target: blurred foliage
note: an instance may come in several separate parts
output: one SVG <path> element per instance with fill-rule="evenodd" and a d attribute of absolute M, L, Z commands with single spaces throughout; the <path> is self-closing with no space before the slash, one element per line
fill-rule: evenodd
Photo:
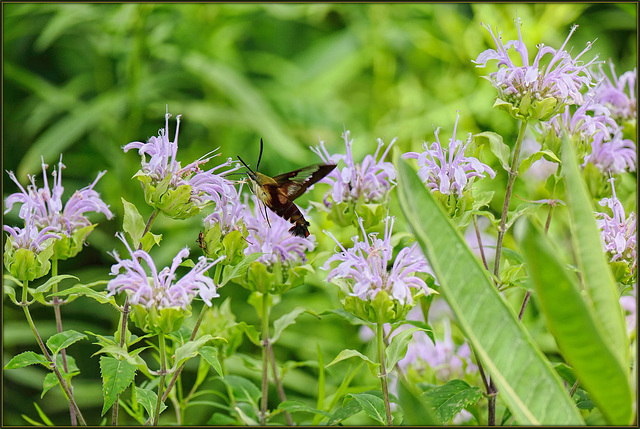
<path fill-rule="evenodd" d="M 353 152 L 357 162 L 375 149 L 378 136 L 388 142 L 397 135 L 400 151 L 417 150 L 423 140 L 432 141 L 435 126 L 444 129 L 441 138 L 449 139 L 458 109 L 461 113 L 459 129 L 466 132 L 496 131 L 508 142 L 514 141 L 518 126 L 504 112 L 491 109 L 496 92 L 482 76 L 493 70 L 476 69 L 470 61 L 494 43 L 481 22 L 503 33 L 504 41 L 518 38 L 514 18 L 523 18 L 522 34 L 532 56 L 537 42 L 559 48 L 574 23 L 581 26 L 568 43 L 576 54 L 597 37 L 593 50 L 603 60 L 612 59 L 619 74 L 634 67 L 637 61 L 637 4 L 335 4 L 33 4 L 3 3 L 3 170 L 13 170 L 24 185 L 28 174 L 41 175 L 40 156 L 51 165 L 64 153 L 63 183 L 67 194 L 92 182 L 99 171 L 108 170 L 96 187 L 117 217 L 111 221 L 96 218 L 100 225 L 89 238 L 90 246 L 74 259 L 60 262 L 60 272 L 77 275 L 84 283 L 105 278 L 113 261 L 106 252 L 120 247 L 113 234 L 122 226 L 121 196 L 137 205 L 143 216 L 151 214 L 138 183 L 130 180 L 139 167 L 139 157 L 120 148 L 131 141 L 145 141 L 163 127 L 165 108 L 172 114 L 169 137 L 173 138 L 176 115 L 182 114 L 179 158 L 183 165 L 220 146 L 221 158 L 241 156 L 255 166 L 261 136 L 266 144 L 261 171 L 273 175 L 319 161 L 308 148 L 324 139 L 330 152 L 344 151 L 341 132 L 349 128 L 355 141 Z M 358 340 L 356 328 L 328 315 L 321 321 L 305 315 L 283 337 L 275 351 L 279 361 L 316 359 L 316 341 L 320 345 L 328 363 L 344 346 Z M 19 414 L 33 415 L 36 401 L 56 424 L 68 423 L 68 410 L 58 388 L 38 399 L 44 372 L 32 367 L 4 372 L 3 424 L 25 424 Z M 73 381 L 79 403 L 92 425 L 100 423 L 101 397 L 95 346 L 83 341 L 69 348 L 83 373 Z M 112 334 L 118 315 L 89 300 L 79 300 L 63 308 L 64 328 Z M 159 267 L 167 264 L 179 248 L 189 245 L 195 254 L 200 219 L 177 222 L 159 218 L 153 231 L 164 235 L 162 246 L 153 253 Z M 337 289 L 323 283 L 321 270 L 308 284 L 288 293 L 274 311 L 274 319 L 299 304 L 321 310 L 338 307 Z M 3 361 L 20 351 L 36 347 L 22 314 L 3 300 Z M 315 398 L 317 368 L 292 369 L 284 379 L 290 400 Z M 246 304 L 246 290 L 230 285 L 221 290 L 222 297 L 230 296 L 237 320 L 257 321 L 255 313 Z M 34 309 L 34 317 L 45 338 L 53 332 L 51 308 Z M 211 413 L 204 407 L 190 409 L 190 424 L 204 421 Z M 342 375 L 329 368 L 327 383 L 335 389 Z M 3 175 L 3 197 L 18 189 Z M 328 243 L 320 224 L 311 222 L 320 243 Z M 229 362 L 230 372 L 246 376 L 242 364 Z M 4 216 L 4 224 L 17 224 L 17 210 Z M 322 199 L 319 189 L 299 200 Z M 369 424 L 366 418 L 355 416 L 346 423 Z M 362 385 L 376 383 L 362 371 Z M 256 352 L 246 343 L 240 351 Z"/>

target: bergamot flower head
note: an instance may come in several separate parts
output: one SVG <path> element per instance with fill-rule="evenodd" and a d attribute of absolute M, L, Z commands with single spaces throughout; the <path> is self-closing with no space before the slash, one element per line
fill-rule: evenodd
<path fill-rule="evenodd" d="M 53 168 L 53 186 L 50 188 L 46 172 L 48 165 L 41 161 L 44 186 L 38 189 L 34 176 L 28 176 L 31 183 L 26 189 L 19 183 L 13 172 L 9 171 L 9 176 L 19 188 L 20 192 L 9 195 L 5 201 L 7 214 L 12 208 L 15 203 L 21 204 L 19 216 L 26 221 L 29 216 L 29 223 L 39 229 L 55 232 L 61 239 L 55 245 L 54 257 L 58 259 L 66 259 L 75 256 L 81 249 L 85 239 L 95 226 L 84 214 L 91 212 L 103 213 L 110 220 L 113 215 L 94 187 L 106 171 L 100 172 L 93 183 L 73 193 L 64 205 L 62 199 L 64 188 L 62 184 L 62 171 L 65 167 L 61 154 L 57 170 Z"/>
<path fill-rule="evenodd" d="M 563 109 L 565 105 L 574 104 L 581 105 L 583 101 L 582 89 L 593 86 L 593 79 L 588 69 L 597 59 L 597 55 L 587 62 L 581 61 L 582 56 L 592 48 L 592 42 L 588 42 L 584 50 L 574 57 L 571 56 L 571 49 L 564 50 L 577 25 L 572 27 L 568 36 L 560 48 L 556 50 L 541 43 L 537 46 L 538 50 L 533 62 L 529 61 L 528 49 L 523 41 L 520 27 L 521 21 L 519 17 L 516 23 L 519 38 L 503 44 L 500 31 L 496 38 L 490 26 L 483 24 L 493 39 L 496 49 L 487 49 L 472 61 L 478 67 L 486 67 L 488 61 L 496 60 L 498 70 L 485 76 L 498 91 L 498 99 L 496 105 L 507 110 L 510 114 L 519 119 L 530 119 L 547 120 Z M 514 62 L 507 51 L 513 48 L 520 56 L 519 62 Z M 542 60 L 546 57 L 551 57 L 545 64 Z"/>
<path fill-rule="evenodd" d="M 141 157 L 141 168 L 134 176 L 142 183 L 147 203 L 156 209 L 160 210 L 168 216 L 177 219 L 185 219 L 195 215 L 210 201 L 221 206 L 231 199 L 237 198 L 237 192 L 232 182 L 226 179 L 225 175 L 240 168 L 238 164 L 225 171 L 217 172 L 217 170 L 234 165 L 232 159 L 228 158 L 226 162 L 206 171 L 202 170 L 200 166 L 208 162 L 214 155 L 216 149 L 205 156 L 183 167 L 177 159 L 179 125 L 181 115 L 177 115 L 175 136 L 173 141 L 169 141 L 169 119 L 171 115 L 167 112 L 165 116 L 165 128 L 159 130 L 159 135 L 150 138 L 147 143 L 139 142 L 132 142 L 124 146 L 123 150 L 137 149 Z"/>

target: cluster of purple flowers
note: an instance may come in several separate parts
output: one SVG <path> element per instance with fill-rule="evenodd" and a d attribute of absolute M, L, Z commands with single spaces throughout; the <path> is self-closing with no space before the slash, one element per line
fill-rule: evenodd
<path fill-rule="evenodd" d="M 611 261 L 622 260 L 629 261 L 631 272 L 634 273 L 637 267 L 637 245 L 636 222 L 636 214 L 632 211 L 627 218 L 623 205 L 616 195 L 613 177 L 610 181 L 612 188 L 612 198 L 602 198 L 599 204 L 604 207 L 608 207 L 612 212 L 612 216 L 606 213 L 596 213 L 597 221 L 598 225 L 601 230 L 601 237 L 604 249 L 607 252 L 611 255 Z"/>
<path fill-rule="evenodd" d="M 353 141 L 350 137 L 350 131 L 346 130 L 341 137 L 345 140 L 346 155 L 338 154 L 330 155 L 325 147 L 324 142 L 320 140 L 320 147 L 310 148 L 326 163 L 337 164 L 342 160 L 346 166 L 341 169 L 337 168 L 318 183 L 327 183 L 331 185 L 332 189 L 324 199 L 325 206 L 329 207 L 333 204 L 326 197 L 330 195 L 334 204 L 356 201 L 362 197 L 366 203 L 375 203 L 383 201 L 392 187 L 395 183 L 396 172 L 392 163 L 383 161 L 397 139 L 393 139 L 378 160 L 380 150 L 384 144 L 383 139 L 378 139 L 378 147 L 373 155 L 367 154 L 361 164 L 355 164 L 352 151 Z"/>
<path fill-rule="evenodd" d="M 403 247 L 394 259 L 391 238 L 394 222 L 394 217 L 386 217 L 385 222 L 385 229 L 383 239 L 379 238 L 377 233 L 366 234 L 361 219 L 359 221 L 364 239 L 360 240 L 359 236 L 353 237 L 354 246 L 347 250 L 330 232 L 326 232 L 336 243 L 341 250 L 329 258 L 322 269 L 329 270 L 332 262 L 341 261 L 327 276 L 328 281 L 337 278 L 352 280 L 351 295 L 364 300 L 373 300 L 380 291 L 385 290 L 389 296 L 403 304 L 413 304 L 411 288 L 422 289 L 428 294 L 428 288 L 424 280 L 417 276 L 418 273 L 430 273 L 430 267 L 416 243 L 409 247 Z"/>
<path fill-rule="evenodd" d="M 116 276 L 108 284 L 109 297 L 120 291 L 129 291 L 131 305 L 142 305 L 148 308 L 154 307 L 158 309 L 173 307 L 179 307 L 186 309 L 196 295 L 199 295 L 208 306 L 212 306 L 212 299 L 219 296 L 213 280 L 204 273 L 224 258 L 222 257 L 215 261 L 209 261 L 202 255 L 193 268 L 186 274 L 177 280 L 176 270 L 185 258 L 189 257 L 189 249 L 185 248 L 178 252 L 170 266 L 158 271 L 151 256 L 144 250 L 132 250 L 122 234 L 117 234 L 118 238 L 124 243 L 131 256 L 131 259 L 121 259 L 117 252 L 112 252 L 112 256 L 118 262 L 111 267 L 111 275 Z M 147 274 L 147 269 L 141 264 L 143 260 L 151 274 Z"/>
<path fill-rule="evenodd" d="M 452 135 L 449 141 L 448 149 L 444 149 L 439 139 L 439 127 L 434 132 L 436 141 L 430 145 L 424 141 L 422 153 L 408 152 L 402 156 L 406 159 L 416 159 L 419 167 L 418 175 L 428 188 L 446 195 L 455 194 L 461 198 L 464 191 L 470 187 L 476 177 L 483 178 L 486 172 L 493 179 L 496 173 L 487 165 L 480 162 L 477 158 L 465 156 L 465 152 L 471 142 L 472 136 L 470 132 L 466 142 L 456 139 L 457 124 L 459 119 L 458 113 Z"/>
<path fill-rule="evenodd" d="M 28 176 L 31 183 L 26 189 L 19 183 L 13 172 L 9 171 L 9 176 L 21 190 L 8 196 L 5 202 L 6 208 L 5 214 L 9 212 L 16 203 L 21 204 L 19 217 L 25 220 L 25 228 L 14 228 L 6 225 L 2 227 L 13 237 L 13 247 L 18 248 L 24 248 L 41 252 L 43 243 L 49 239 L 60 239 L 63 235 L 69 237 L 81 228 L 91 225 L 91 221 L 84 215 L 89 212 L 103 213 L 110 220 L 113 216 L 106 203 L 102 201 L 98 193 L 93 189 L 105 172 L 100 172 L 92 184 L 74 192 L 67 202 L 63 204 L 62 199 L 64 188 L 62 184 L 62 169 L 65 168 L 61 155 L 58 168 L 53 170 L 53 187 L 49 187 L 46 172 L 48 166 L 42 161 L 42 167 L 44 184 L 43 188 L 37 188 L 34 176 Z"/>

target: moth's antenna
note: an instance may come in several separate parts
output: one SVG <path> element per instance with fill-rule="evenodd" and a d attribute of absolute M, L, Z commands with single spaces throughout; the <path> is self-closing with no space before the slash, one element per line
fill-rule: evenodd
<path fill-rule="evenodd" d="M 260 151 L 258 160 L 256 168 L 256 170 L 259 170 L 259 167 L 261 159 L 263 152 L 263 141 L 261 137 L 260 144 Z"/>
<path fill-rule="evenodd" d="M 237 157 L 240 161 L 248 170 L 248 174 L 251 179 L 255 181 L 257 181 L 257 177 L 255 173 L 240 157 L 239 154 Z"/>

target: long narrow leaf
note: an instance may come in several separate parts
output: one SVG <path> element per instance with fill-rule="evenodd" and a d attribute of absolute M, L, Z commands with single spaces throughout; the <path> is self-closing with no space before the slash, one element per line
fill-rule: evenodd
<path fill-rule="evenodd" d="M 606 335 L 609 345 L 620 364 L 626 367 L 628 352 L 628 344 L 623 312 L 618 300 L 618 292 L 615 281 L 604 255 L 591 201 L 591 197 L 581 176 L 575 152 L 569 139 L 564 135 L 562 146 L 562 174 L 565 180 L 567 193 L 567 204 L 571 219 L 571 235 L 578 265 L 582 276 L 584 286 L 591 299 L 594 309 L 599 321 L 597 328 L 603 327 L 601 333 Z"/>
<path fill-rule="evenodd" d="M 517 318 L 514 311 L 497 291 L 487 273 L 482 267 L 436 201 L 406 161 L 399 162 L 399 156 L 396 152 L 395 161 L 399 174 L 398 180 L 400 205 L 440 284 L 442 294 L 451 307 L 467 337 L 498 387 L 500 395 L 520 424 L 583 424 L 583 419 L 565 390 L 559 377 Z"/>

